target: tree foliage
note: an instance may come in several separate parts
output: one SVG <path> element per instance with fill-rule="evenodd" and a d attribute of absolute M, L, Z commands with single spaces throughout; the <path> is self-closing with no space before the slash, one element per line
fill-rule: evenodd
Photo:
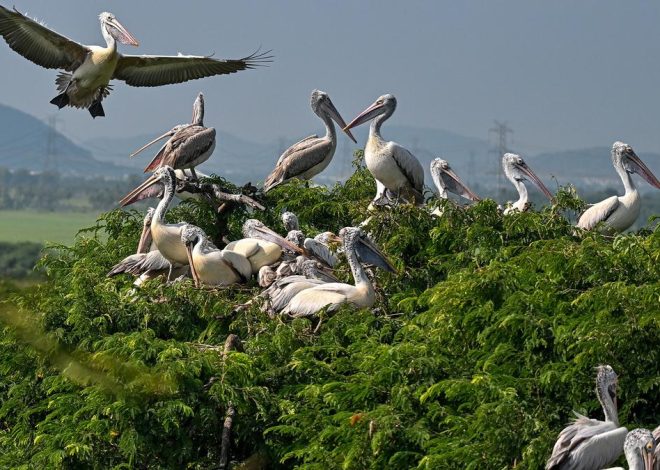
<path fill-rule="evenodd" d="M 367 208 L 376 186 L 358 160 L 355 174 L 346 182 L 326 189 L 295 181 L 268 192 L 266 213 L 254 214 L 274 229 L 283 231 L 279 216 L 283 208 L 297 213 L 306 233 L 333 230 L 369 219 L 365 227 L 399 270 L 397 274 L 375 273 L 378 300 L 373 311 L 345 307 L 332 316 L 324 316 L 316 333 L 308 320 L 270 319 L 255 305 L 238 312 L 234 307 L 259 294 L 257 285 L 197 291 L 189 280 L 169 286 L 153 280 L 137 291 L 128 277 L 105 278 L 108 268 L 136 248 L 142 214 L 115 210 L 101 217 L 96 226 L 81 232 L 73 246 L 51 246 L 40 263 L 49 281 L 0 305 L 4 327 L 0 342 L 0 467 L 29 468 L 218 468 L 224 417 L 230 402 L 235 408 L 231 455 L 233 462 L 258 459 L 265 468 L 494 468 L 541 468 L 558 433 L 575 411 L 603 418 L 594 391 L 594 365 L 610 363 L 620 376 L 619 420 L 628 427 L 655 426 L 660 415 L 660 376 L 658 370 L 660 335 L 660 228 L 608 238 L 596 233 L 576 233 L 564 214 L 582 206 L 569 189 L 561 190 L 555 207 L 503 217 L 490 199 L 464 209 L 442 200 L 443 216 L 434 219 L 427 209 L 403 205 L 368 213 Z M 178 205 L 167 217 L 200 225 L 217 239 L 239 237 L 244 211 L 221 215 L 225 233 L 219 233 L 217 218 L 205 203 L 192 201 Z M 222 354 L 222 344 L 231 332 L 243 339 L 244 351 Z M 345 262 L 338 276 L 351 280 Z"/>

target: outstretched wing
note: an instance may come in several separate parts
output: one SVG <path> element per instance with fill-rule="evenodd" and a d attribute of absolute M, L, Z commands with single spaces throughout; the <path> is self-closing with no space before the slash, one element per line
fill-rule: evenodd
<path fill-rule="evenodd" d="M 0 5 L 0 32 L 10 48 L 36 64 L 46 68 L 57 69 L 64 69 L 68 71 L 73 71 L 83 62 L 89 50 L 87 47 L 73 41 L 49 29 L 36 21 L 29 18 L 16 10 L 12 11 Z"/>
<path fill-rule="evenodd" d="M 179 83 L 201 78 L 217 75 L 234 73 L 242 70 L 251 69 L 271 61 L 272 56 L 268 55 L 270 51 L 261 53 L 257 52 L 245 58 L 221 60 L 205 56 L 179 55 L 173 56 L 121 55 L 117 64 L 113 78 L 125 81 L 129 85 L 139 87 L 151 87 Z"/>

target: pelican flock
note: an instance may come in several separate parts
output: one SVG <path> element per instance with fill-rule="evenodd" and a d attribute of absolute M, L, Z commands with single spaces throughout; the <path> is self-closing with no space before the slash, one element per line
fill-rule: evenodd
<path fill-rule="evenodd" d="M 144 171 L 153 173 L 119 202 L 122 207 L 147 198 L 160 198 L 156 208 L 147 209 L 136 252 L 124 258 L 109 270 L 108 277 L 126 273 L 137 277 L 136 288 L 159 276 L 176 283 L 189 274 L 196 288 L 254 284 L 253 276 L 263 290 L 256 298 L 271 318 L 316 318 L 321 312 L 334 313 L 342 307 L 372 308 L 377 300 L 375 284 L 380 273 L 375 267 L 394 275 L 398 274 L 387 256 L 361 227 L 344 227 L 337 235 L 326 230 L 315 234 L 302 232 L 298 217 L 288 210 L 281 215 L 286 234 L 281 235 L 253 217 L 243 221 L 242 237 L 218 248 L 203 229 L 186 221 L 167 223 L 165 217 L 175 196 L 190 197 L 176 190 L 180 180 L 197 180 L 196 167 L 210 158 L 216 146 L 216 129 L 204 124 L 204 94 L 197 94 L 190 123 L 179 124 L 134 152 L 131 158 L 167 137 Z M 269 52 L 253 54 L 238 60 L 220 60 L 202 56 L 134 56 L 118 53 L 118 43 L 138 47 L 138 40 L 110 13 L 101 13 L 99 18 L 106 47 L 80 45 L 16 11 L 0 6 L 0 32 L 10 48 L 42 67 L 63 70 L 56 79 L 59 94 L 50 102 L 60 107 L 87 108 L 93 117 L 104 116 L 102 102 L 111 90 L 110 80 L 118 79 L 132 86 L 157 86 L 255 68 L 272 60 Z M 404 147 L 381 136 L 381 127 L 395 112 L 398 100 L 391 94 L 383 94 L 347 124 L 326 92 L 313 90 L 309 105 L 325 126 L 324 136 L 312 135 L 292 145 L 279 158 L 273 170 L 265 177 L 261 195 L 294 178 L 309 180 L 329 166 L 338 144 L 336 125 L 356 144 L 351 129 L 370 121 L 369 135 L 364 147 L 364 160 L 377 190 L 369 209 L 401 203 L 416 207 L 425 205 L 424 170 L 418 159 Z M 631 469 L 657 470 L 659 429 L 654 432 L 639 428 L 629 432 L 619 422 L 617 402 L 618 378 L 612 367 L 605 365 L 597 367 L 596 393 L 604 414 L 604 421 L 580 415 L 560 432 L 545 469 L 598 469 L 610 464 L 624 452 Z M 589 207 L 578 219 L 577 228 L 590 230 L 600 227 L 609 232 L 625 231 L 638 219 L 641 199 L 631 175 L 635 173 L 660 190 L 660 182 L 629 145 L 616 141 L 611 149 L 612 162 L 624 185 L 624 195 L 610 197 Z M 534 184 L 553 203 L 552 193 L 519 154 L 502 154 L 502 169 L 519 194 L 518 200 L 508 205 L 502 215 L 529 210 L 529 198 L 525 180 Z M 444 159 L 436 158 L 430 163 L 430 176 L 442 200 L 452 193 L 477 204 L 481 199 L 469 188 Z M 341 282 L 336 270 L 344 259 L 354 282 Z"/>

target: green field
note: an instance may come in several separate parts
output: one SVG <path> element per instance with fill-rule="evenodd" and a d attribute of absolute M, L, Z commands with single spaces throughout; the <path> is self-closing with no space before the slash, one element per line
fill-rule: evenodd
<path fill-rule="evenodd" d="M 27 241 L 42 243 L 47 242 L 63 243 L 68 244 L 72 243 L 77 232 L 82 228 L 91 226 L 95 223 L 98 213 L 52 212 L 26 211 L 28 210 L 14 211 L 0 210 L 0 241 L 14 242 Z"/>

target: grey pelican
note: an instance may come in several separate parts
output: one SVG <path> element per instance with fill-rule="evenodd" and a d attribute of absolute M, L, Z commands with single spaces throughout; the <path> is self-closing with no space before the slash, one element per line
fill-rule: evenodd
<path fill-rule="evenodd" d="M 623 183 L 625 192 L 623 196 L 612 196 L 588 208 L 580 217 L 577 223 L 577 227 L 588 230 L 593 229 L 598 223 L 603 222 L 607 230 L 620 232 L 630 227 L 638 218 L 640 210 L 640 197 L 632 178 L 632 173 L 637 173 L 653 186 L 660 189 L 660 182 L 635 153 L 630 145 L 618 141 L 613 144 L 611 154 L 612 162 Z"/>
<path fill-rule="evenodd" d="M 150 227 L 154 243 L 162 255 L 174 265 L 188 265 L 188 255 L 185 247 L 181 241 L 181 232 L 186 223 L 169 224 L 165 224 L 164 217 L 174 196 L 176 181 L 175 171 L 170 166 L 164 166 L 159 168 L 144 182 L 132 191 L 120 201 L 120 205 L 123 207 L 139 199 L 142 192 L 159 183 L 163 185 L 163 195 L 155 211 Z"/>
<path fill-rule="evenodd" d="M 430 170 L 432 178 L 438 190 L 439 198 L 448 199 L 448 191 L 471 201 L 476 202 L 480 200 L 478 196 L 468 188 L 458 176 L 451 168 L 447 161 L 440 158 L 435 158 L 430 165 Z"/>
<path fill-rule="evenodd" d="M 359 227 L 345 227 L 339 232 L 354 279 L 355 285 L 333 282 L 319 285 L 302 290 L 292 297 L 281 313 L 294 317 L 305 317 L 314 315 L 327 306 L 327 312 L 336 311 L 342 304 L 349 303 L 361 308 L 372 306 L 375 301 L 375 294 L 373 286 L 360 261 L 371 263 L 391 272 L 395 272 L 394 268 L 380 251 L 365 235 Z"/>
<path fill-rule="evenodd" d="M 623 447 L 627 432 L 626 428 L 619 425 L 616 401 L 616 392 L 618 381 L 617 375 L 610 365 L 597 366 L 596 388 L 597 396 L 603 408 L 605 421 L 596 420 L 577 414 L 577 419 L 570 425 L 561 431 L 546 466 L 546 470 L 593 469 L 600 469 L 614 462 L 623 451 Z"/>
<path fill-rule="evenodd" d="M 246 257 L 238 253 L 227 250 L 220 250 L 212 244 L 204 231 L 195 225 L 186 224 L 181 231 L 181 241 L 186 248 L 191 272 L 196 286 L 198 287 L 202 285 L 219 286 L 229 285 L 240 282 L 245 282 L 251 277 L 252 269 L 250 262 Z"/>
<path fill-rule="evenodd" d="M 328 94 L 322 91 L 314 90 L 311 95 L 311 106 L 314 113 L 318 115 L 324 123 L 326 128 L 326 134 L 322 138 L 315 135 L 307 137 L 288 148 L 279 158 L 274 169 L 266 178 L 264 184 L 264 192 L 268 191 L 274 187 L 285 182 L 294 177 L 307 180 L 322 172 L 330 163 L 335 152 L 337 140 L 333 119 L 343 128 L 346 124 L 332 102 Z M 356 143 L 357 142 L 349 130 L 345 130 L 346 134 Z"/>
<path fill-rule="evenodd" d="M 656 444 L 656 448 L 654 454 L 655 462 L 654 466 L 654 470 L 660 470 L 660 426 L 659 426 L 654 429 L 652 433 Z"/>
<path fill-rule="evenodd" d="M 504 210 L 505 215 L 515 210 L 522 212 L 526 210 L 528 206 L 528 196 L 527 189 L 523 182 L 526 179 L 531 180 L 552 202 L 553 196 L 544 184 L 519 155 L 511 153 L 503 154 L 502 163 L 505 174 L 517 190 L 520 198 Z"/>
<path fill-rule="evenodd" d="M 285 211 L 281 216 L 283 224 L 287 232 L 286 239 L 299 246 L 303 247 L 307 250 L 307 254 L 316 258 L 332 268 L 337 264 L 338 260 L 334 252 L 330 249 L 328 245 L 330 238 L 335 236 L 332 232 L 323 232 L 317 235 L 313 238 L 306 237 L 300 228 L 297 216 L 293 212 Z"/>
<path fill-rule="evenodd" d="M 141 56 L 123 55 L 117 52 L 117 42 L 137 46 L 138 42 L 117 20 L 113 14 L 106 12 L 100 14 L 101 31 L 106 42 L 106 47 L 82 45 L 63 36 L 18 12 L 0 6 L 0 33 L 11 48 L 29 60 L 45 68 L 66 70 L 58 75 L 56 82 L 60 94 L 50 102 L 60 107 L 68 106 L 88 109 L 92 117 L 105 116 L 101 102 L 110 92 L 110 79 L 124 80 L 128 85 L 139 87 L 151 87 L 184 82 L 190 80 L 221 74 L 227 74 L 255 67 L 270 60 L 268 53 L 256 53 L 237 60 L 220 60 L 202 56 Z"/>
<path fill-rule="evenodd" d="M 129 156 L 133 157 L 157 142 L 169 136 L 169 138 L 145 169 L 145 172 L 153 171 L 161 166 L 168 165 L 176 170 L 190 169 L 196 180 L 195 167 L 206 161 L 214 151 L 216 143 L 216 132 L 214 128 L 204 127 L 203 121 L 204 115 L 204 99 L 203 94 L 199 93 L 193 105 L 193 113 L 191 123 L 177 125 L 167 132 L 153 140 L 134 152 Z"/>
<path fill-rule="evenodd" d="M 403 197 L 407 201 L 419 204 L 423 203 L 424 170 L 415 156 L 405 148 L 395 142 L 384 140 L 380 133 L 381 126 L 395 111 L 397 102 L 395 97 L 389 93 L 380 97 L 346 126 L 345 131 L 373 119 L 364 152 L 366 166 L 376 180 L 377 192 L 374 202 L 386 201 L 390 199 L 387 194 Z"/>
<path fill-rule="evenodd" d="M 638 428 L 629 432 L 626 436 L 624 443 L 624 453 L 630 470 L 654 470 L 654 452 L 657 452 L 657 444 L 651 431 L 643 428 Z M 621 466 L 605 470 L 624 470 Z"/>

